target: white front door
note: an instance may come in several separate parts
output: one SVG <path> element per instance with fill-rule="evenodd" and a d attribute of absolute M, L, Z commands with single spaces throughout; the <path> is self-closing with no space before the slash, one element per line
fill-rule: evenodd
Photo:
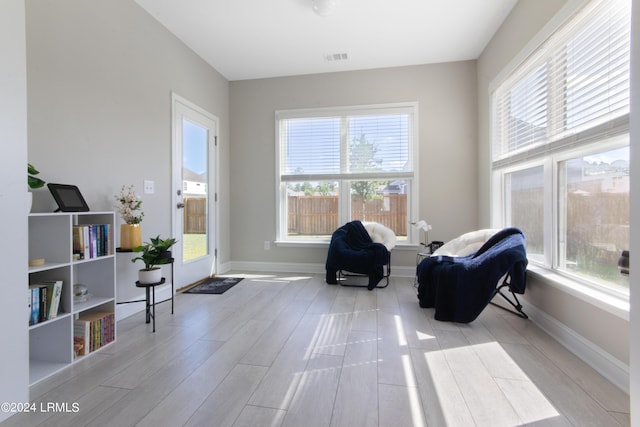
<path fill-rule="evenodd" d="M 217 171 L 217 137 L 218 121 L 216 117 L 176 94 L 172 94 L 172 145 L 173 151 L 172 180 L 173 234 L 179 242 L 174 246 L 174 278 L 176 290 L 180 288 L 215 274 L 217 270 Z"/>

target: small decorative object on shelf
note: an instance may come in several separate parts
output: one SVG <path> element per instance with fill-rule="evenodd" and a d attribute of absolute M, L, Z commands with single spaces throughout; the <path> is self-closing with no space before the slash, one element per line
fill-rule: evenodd
<path fill-rule="evenodd" d="M 78 303 L 85 302 L 91 298 L 91 296 L 89 293 L 88 288 L 84 285 L 80 284 L 77 284 L 73 285 L 73 299 L 74 303 Z"/>
<path fill-rule="evenodd" d="M 139 252 L 143 254 L 130 260 L 133 262 L 141 260 L 144 264 L 146 268 L 139 270 L 139 282 L 142 284 L 148 284 L 157 283 L 161 281 L 162 272 L 160 268 L 155 266 L 171 263 L 172 259 L 169 248 L 177 242 L 174 238 L 161 239 L 159 235 L 155 238 L 151 238 L 149 243 L 133 248 L 133 252 Z"/>
<path fill-rule="evenodd" d="M 123 185 L 119 195 L 115 195 L 114 198 L 118 203 L 114 205 L 120 214 L 125 224 L 121 224 L 120 231 L 120 248 L 124 250 L 130 250 L 142 244 L 141 229 L 140 224 L 144 215 L 141 209 L 142 202 L 136 194 L 133 184 L 128 186 Z"/>
<path fill-rule="evenodd" d="M 45 259 L 43 258 L 32 258 L 34 259 L 29 259 L 29 267 L 34 267 L 41 266 L 45 264 Z"/>

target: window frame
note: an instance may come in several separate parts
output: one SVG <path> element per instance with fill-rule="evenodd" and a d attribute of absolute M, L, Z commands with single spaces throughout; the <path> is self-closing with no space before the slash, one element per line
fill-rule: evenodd
<path fill-rule="evenodd" d="M 419 103 L 415 101 L 405 102 L 334 107 L 325 107 L 275 110 L 275 146 L 276 156 L 275 163 L 276 215 L 276 244 L 283 246 L 304 246 L 325 245 L 329 243 L 331 237 L 322 238 L 288 237 L 288 220 L 287 191 L 286 186 L 281 185 L 282 168 L 280 155 L 281 147 L 280 120 L 328 117 L 339 117 L 377 115 L 388 113 L 396 114 L 405 110 L 409 117 L 408 132 L 409 141 L 408 148 L 408 160 L 414 169 L 410 172 L 400 170 L 396 173 L 384 172 L 380 175 L 380 179 L 387 180 L 396 178 L 407 180 L 409 184 L 407 190 L 407 222 L 409 223 L 417 217 L 419 202 L 419 192 L 418 141 Z M 338 213 L 338 223 L 344 223 L 350 221 L 351 209 L 350 185 L 341 185 L 364 179 L 358 174 L 353 174 L 353 179 L 349 179 L 343 176 L 334 179 L 339 182 Z M 399 245 L 418 245 L 418 234 L 412 226 L 407 226 L 407 235 L 406 240 L 399 240 Z M 367 173 L 365 179 L 371 179 L 371 174 Z M 309 180 L 305 176 L 301 174 L 301 179 Z"/>
<path fill-rule="evenodd" d="M 542 166 L 544 178 L 544 196 L 543 243 L 544 251 L 542 259 L 529 258 L 529 263 L 539 268 L 547 270 L 580 284 L 597 290 L 611 296 L 628 300 L 629 290 L 623 292 L 611 287 L 566 271 L 560 266 L 559 234 L 561 221 L 560 202 L 560 180 L 558 168 L 562 162 L 576 158 L 592 155 L 630 146 L 628 142 L 623 141 L 625 134 L 611 135 L 608 141 L 600 141 L 558 152 L 543 158 L 538 158 L 521 162 L 515 162 L 507 166 L 503 166 L 492 170 L 492 216 L 491 220 L 494 227 L 504 227 L 508 222 L 508 217 L 506 175 L 516 172 Z"/>
<path fill-rule="evenodd" d="M 541 33 L 502 71 L 490 85 L 489 163 L 490 177 L 490 225 L 497 228 L 507 226 L 506 174 L 542 165 L 544 169 L 544 208 L 543 241 L 544 253 L 543 260 L 530 259 L 530 269 L 540 276 L 587 299 L 599 301 L 607 305 L 619 307 L 628 306 L 629 288 L 622 290 L 606 283 L 581 277 L 559 268 L 560 198 L 559 168 L 563 161 L 629 146 L 629 111 L 589 126 L 581 125 L 573 129 L 562 129 L 561 121 L 569 119 L 563 113 L 556 99 L 558 92 L 547 94 L 550 109 L 546 111 L 546 136 L 543 141 L 509 151 L 504 151 L 505 140 L 503 136 L 507 126 L 497 116 L 500 112 L 497 98 L 501 92 L 507 94 L 534 69 L 545 60 L 540 52 L 555 35 L 564 31 L 565 25 L 571 25 L 573 17 L 582 11 L 594 6 L 595 2 L 584 1 L 564 8 Z M 546 60 L 549 75 L 557 73 L 558 61 Z M 558 91 L 557 82 L 550 82 L 548 86 Z M 561 96 L 566 96 L 566 91 Z"/>

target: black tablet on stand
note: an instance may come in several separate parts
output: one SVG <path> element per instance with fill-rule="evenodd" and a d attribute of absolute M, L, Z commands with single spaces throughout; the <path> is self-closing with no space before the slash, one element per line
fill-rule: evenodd
<path fill-rule="evenodd" d="M 48 183 L 47 186 L 49 189 L 59 208 L 54 212 L 87 212 L 90 210 L 78 187 L 74 185 L 56 184 Z"/>

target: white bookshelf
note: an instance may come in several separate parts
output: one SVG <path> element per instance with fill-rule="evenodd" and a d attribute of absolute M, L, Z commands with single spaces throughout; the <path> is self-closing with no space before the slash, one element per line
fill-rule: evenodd
<path fill-rule="evenodd" d="M 55 318 L 29 326 L 29 347 L 30 385 L 38 382 L 82 359 L 91 355 L 75 357 L 74 352 L 73 326 L 74 320 L 83 315 L 96 311 L 115 312 L 116 290 L 115 226 L 115 214 L 111 212 L 83 212 L 79 213 L 35 213 L 29 215 L 29 259 L 44 258 L 45 264 L 28 268 L 29 284 L 35 284 L 51 280 L 62 280 L 63 284 L 59 312 Z M 95 224 L 110 224 L 109 253 L 99 257 L 74 261 L 72 234 L 74 225 L 92 225 Z M 81 284 L 87 287 L 91 296 L 86 302 L 74 303 L 72 287 L 76 284 Z M 29 293 L 25 289 L 25 324 L 29 325 L 27 304 Z M 111 345 L 115 341 L 100 348 Z"/>

